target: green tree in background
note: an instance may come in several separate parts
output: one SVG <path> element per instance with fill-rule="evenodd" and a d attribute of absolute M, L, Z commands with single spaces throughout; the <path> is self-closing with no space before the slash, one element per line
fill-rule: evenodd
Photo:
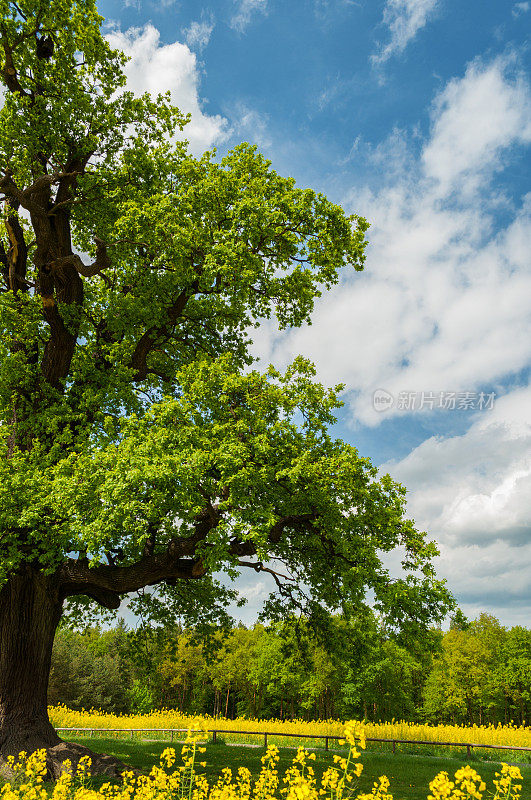
<path fill-rule="evenodd" d="M 530 632 L 523 628 L 515 627 L 508 631 L 491 615 L 483 613 L 478 619 L 464 626 L 454 627 L 442 638 L 442 654 L 436 658 L 424 688 L 424 709 L 430 719 L 469 723 L 508 722 L 511 718 L 523 723 L 529 710 L 529 677 L 531 673 L 531 655 Z"/>
<path fill-rule="evenodd" d="M 416 684 L 421 674 L 426 675 L 421 662 L 435 649 L 430 635 L 417 638 L 415 651 L 407 647 L 396 636 L 388 634 L 376 616 L 367 612 L 347 624 L 343 636 L 348 635 L 349 647 L 343 645 L 346 655 L 341 657 L 343 672 L 340 691 L 341 695 L 340 710 L 344 718 L 355 717 L 375 720 L 396 718 L 401 719 L 414 719 L 418 716 L 417 707 L 418 694 Z"/>
<path fill-rule="evenodd" d="M 402 620 L 418 631 L 445 615 L 452 602 L 430 563 L 438 550 L 404 518 L 405 489 L 377 472 L 354 448 L 326 433 L 340 404 L 335 391 L 315 384 L 313 367 L 301 357 L 284 373 L 250 371 L 250 329 L 274 314 L 281 329 L 308 321 L 316 298 L 337 281 L 340 268 L 363 268 L 367 222 L 275 172 L 255 148 L 242 144 L 218 162 L 210 152 L 197 160 L 173 136 L 187 121 L 164 97 L 134 97 L 124 88 L 124 56 L 108 47 L 93 0 L 0 0 L 0 73 L 6 97 L 0 112 L 0 195 L 3 205 L 0 243 L 0 757 L 46 747 L 49 775 L 57 775 L 65 758 L 76 762 L 84 748 L 63 744 L 48 720 L 46 699 L 53 639 L 67 599 L 85 598 L 114 611 L 126 594 L 151 586 L 160 590 L 139 600 L 154 617 L 177 613 L 188 620 L 220 617 L 230 595 L 212 577 L 220 569 L 235 577 L 240 570 L 269 574 L 273 589 L 264 611 L 271 619 L 299 611 L 316 624 L 347 601 L 360 607 L 370 587 L 389 626 Z M 392 581 L 379 555 L 402 546 L 405 574 Z M 93 755 L 93 773 L 111 764 Z"/>
<path fill-rule="evenodd" d="M 203 644 L 194 642 L 189 632 L 182 632 L 176 640 L 172 638 L 165 646 L 162 651 L 162 656 L 157 667 L 157 684 L 159 688 L 160 703 L 162 707 L 173 707 L 186 712 L 194 712 L 201 713 L 207 706 L 207 697 L 210 693 L 208 684 L 209 676 Z"/>
<path fill-rule="evenodd" d="M 218 629 L 209 641 L 201 640 L 200 632 L 169 624 L 155 631 L 152 638 L 153 656 L 148 659 L 139 658 L 139 634 L 120 625 L 108 631 L 91 627 L 81 633 L 61 627 L 54 641 L 49 693 L 50 702 L 63 703 L 75 709 L 95 705 L 111 712 L 174 708 L 185 713 L 232 717 L 289 718 L 321 719 L 338 718 L 430 720 L 461 723 L 482 721 L 492 723 L 523 722 L 528 719 L 531 666 L 531 631 L 519 626 L 507 630 L 489 615 L 468 624 L 458 635 L 476 639 L 473 647 L 465 641 L 462 660 L 451 660 L 456 628 L 445 634 L 435 629 L 407 645 L 396 632 L 388 632 L 373 613 L 365 610 L 358 618 L 352 611 L 348 619 L 334 615 L 331 621 L 332 630 L 324 640 L 317 639 L 304 619 L 289 619 L 265 627 L 258 623 L 248 630 L 241 624 L 230 629 Z M 486 631 L 489 644 L 488 682 L 484 685 L 486 670 L 456 669 L 478 652 L 477 637 Z M 468 696 L 479 700 L 468 707 L 455 701 L 459 695 Z"/>
<path fill-rule="evenodd" d="M 83 636 L 64 629 L 55 638 L 48 694 L 50 704 L 62 703 L 73 709 L 99 708 L 114 713 L 123 713 L 131 707 L 126 687 L 130 683 L 125 681 L 120 661 L 113 653 L 112 636 L 104 635 L 104 641 L 93 648 L 90 635 Z"/>
<path fill-rule="evenodd" d="M 504 722 L 513 719 L 522 724 L 531 717 L 531 630 L 519 625 L 508 630 L 499 650 L 499 659 L 496 670 L 496 675 L 502 690 L 504 698 Z"/>

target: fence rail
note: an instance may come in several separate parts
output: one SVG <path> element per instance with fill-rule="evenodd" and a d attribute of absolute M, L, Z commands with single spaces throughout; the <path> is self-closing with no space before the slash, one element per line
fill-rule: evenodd
<path fill-rule="evenodd" d="M 462 747 L 467 749 L 467 757 L 471 757 L 471 750 L 475 748 L 482 748 L 503 750 L 524 751 L 531 752 L 531 747 L 523 747 L 508 745 L 499 745 L 465 742 L 447 742 L 420 740 L 412 740 L 366 737 L 366 742 L 386 742 L 392 744 L 393 753 L 396 753 L 396 744 L 416 744 L 438 746 Z M 256 735 L 264 738 L 264 748 L 267 748 L 268 736 L 296 738 L 300 740 L 313 739 L 324 740 L 325 750 L 329 750 L 329 740 L 340 740 L 345 737 L 338 735 L 301 734 L 295 733 L 268 731 L 249 731 L 222 729 L 205 729 L 205 733 L 211 733 L 214 744 L 218 734 Z M 189 729 L 161 728 L 101 728 L 57 727 L 56 731 L 72 731 L 80 733 L 89 732 L 92 737 L 95 732 L 114 732 L 129 733 L 132 739 L 134 733 L 151 733 L 155 732 L 169 733 L 172 743 L 176 733 L 186 733 Z"/>

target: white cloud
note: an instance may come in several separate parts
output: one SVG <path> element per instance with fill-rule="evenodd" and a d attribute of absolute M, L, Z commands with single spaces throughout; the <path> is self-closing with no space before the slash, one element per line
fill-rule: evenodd
<path fill-rule="evenodd" d="M 359 0 L 314 0 L 314 11 L 317 18 L 322 22 L 326 22 L 330 19 L 335 19 L 338 11 L 349 11 L 353 8 L 363 9 L 363 3 Z"/>
<path fill-rule="evenodd" d="M 503 167 L 502 152 L 514 144 L 531 142 L 531 108 L 528 85 L 523 75 L 517 74 L 511 82 L 506 77 L 507 59 L 498 58 L 486 67 L 478 60 L 469 65 L 464 78 L 451 80 L 435 102 L 431 140 L 423 153 L 423 163 L 425 176 L 434 178 L 438 183 L 439 193 L 446 194 L 457 187 L 461 191 L 476 188 L 477 183 L 482 180 L 484 171 L 490 172 Z"/>
<path fill-rule="evenodd" d="M 190 25 L 182 31 L 185 37 L 186 43 L 190 49 L 197 49 L 201 52 L 208 44 L 215 24 L 213 14 L 207 15 L 203 13 L 200 21 L 192 21 Z"/>
<path fill-rule="evenodd" d="M 470 614 L 489 609 L 505 619 L 519 619 L 520 609 L 524 614 L 531 601 L 531 495 L 528 490 L 531 474 L 531 426 L 529 412 L 531 405 L 531 387 L 514 391 L 499 400 L 492 411 L 483 413 L 464 435 L 445 438 L 431 437 L 400 461 L 387 463 L 380 468 L 408 486 L 408 511 L 420 529 L 426 530 L 439 542 L 441 549 L 439 573 L 447 578 L 450 586 Z"/>
<path fill-rule="evenodd" d="M 199 154 L 225 138 L 227 131 L 227 122 L 221 115 L 208 115 L 202 109 L 199 94 L 200 77 L 196 56 L 185 43 L 175 42 L 165 45 L 160 43 L 160 33 L 151 23 L 141 28 L 133 28 L 124 33 L 118 30 L 111 31 L 106 37 L 113 47 L 124 51 L 131 59 L 125 66 L 128 88 L 139 94 L 146 91 L 155 95 L 169 90 L 172 103 L 179 107 L 183 112 L 192 114 L 192 121 L 186 126 L 183 136 L 189 140 L 192 152 Z"/>
<path fill-rule="evenodd" d="M 248 601 L 257 601 L 263 604 L 264 599 L 267 598 L 268 593 L 268 589 L 264 581 L 259 581 L 255 582 L 251 577 L 244 588 L 243 584 L 238 590 L 238 595 L 245 598 Z"/>
<path fill-rule="evenodd" d="M 531 4 L 528 0 L 525 2 L 519 2 L 514 5 L 512 9 L 512 14 L 514 18 L 517 18 L 523 14 L 528 12 L 530 10 Z"/>
<path fill-rule="evenodd" d="M 236 588 L 239 599 L 246 599 L 246 604 L 242 607 L 238 607 L 236 603 L 231 603 L 228 609 L 229 614 L 236 620 L 248 626 L 255 624 L 267 598 L 276 588 L 272 577 L 262 581 L 252 570 L 243 568 L 238 578 L 233 582 L 226 574 L 221 573 L 216 576 L 224 586 L 232 589 Z"/>
<path fill-rule="evenodd" d="M 409 43 L 426 24 L 429 18 L 437 10 L 438 0 L 387 0 L 383 15 L 383 22 L 389 29 L 391 37 L 388 44 L 379 46 L 379 51 L 370 58 L 374 65 L 380 66 L 394 54 L 403 52 Z"/>
<path fill-rule="evenodd" d="M 250 23 L 252 18 L 255 13 L 267 13 L 267 4 L 268 0 L 234 0 L 236 5 L 236 9 L 230 21 L 230 26 L 239 33 L 243 33 Z"/>
<path fill-rule="evenodd" d="M 233 121 L 233 132 L 239 141 L 248 141 L 249 143 L 258 145 L 261 149 L 266 149 L 270 147 L 272 142 L 268 129 L 269 117 L 265 114 L 251 108 L 244 103 L 238 103 L 234 108 L 230 116 Z"/>
<path fill-rule="evenodd" d="M 529 244 L 531 233 L 531 195 L 502 207 L 505 223 L 495 226 L 501 202 L 493 177 L 498 175 L 511 149 L 527 141 L 525 120 L 531 109 L 531 92 L 509 63 L 499 59 L 483 66 L 476 63 L 435 102 L 431 135 L 418 155 L 412 153 L 407 136 L 396 131 L 386 145 L 366 152 L 378 174 L 391 176 L 380 189 L 352 189 L 343 205 L 366 216 L 372 223 L 366 270 L 344 276 L 339 286 L 317 304 L 311 326 L 280 334 L 265 324 L 256 337 L 256 351 L 263 359 L 286 364 L 298 353 L 305 353 L 317 363 L 320 379 L 327 384 L 345 383 L 352 418 L 375 426 L 391 414 L 401 413 L 395 406 L 383 416 L 372 409 L 372 392 L 380 387 L 397 396 L 400 391 L 476 391 L 488 387 L 499 394 L 498 382 L 528 365 L 531 342 Z M 489 134 L 470 135 L 478 117 L 488 121 Z"/>

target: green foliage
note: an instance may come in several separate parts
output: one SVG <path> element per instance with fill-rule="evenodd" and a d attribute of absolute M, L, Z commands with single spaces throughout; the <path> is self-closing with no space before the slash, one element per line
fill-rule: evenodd
<path fill-rule="evenodd" d="M 161 141 L 186 120 L 161 96 L 152 99 L 147 94 L 138 100 L 129 92 L 116 92 L 126 84 L 122 69 L 126 60 L 123 54 L 112 50 L 100 32 L 101 19 L 92 0 L 46 0 L 24 0 L 19 3 L 2 0 L 0 7 L 3 46 L 0 57 L 3 81 L 9 89 L 0 112 L 0 164 L 8 164 L 17 183 L 23 187 L 34 180 L 39 164 L 41 176 L 47 170 L 60 172 L 73 159 L 100 158 L 102 167 L 112 164 L 127 141 L 145 140 L 150 145 Z M 49 36 L 53 42 L 53 56 L 48 59 L 38 58 L 37 39 Z M 134 134 L 128 127 L 134 125 Z"/>
<path fill-rule="evenodd" d="M 148 687 L 144 685 L 138 680 L 134 680 L 131 687 L 128 689 L 127 694 L 128 705 L 131 711 L 142 713 L 148 713 L 153 710 L 154 707 L 152 694 Z"/>
<path fill-rule="evenodd" d="M 263 570 L 272 558 L 284 565 L 263 614 L 273 620 L 298 609 L 320 624 L 328 611 L 362 606 L 369 587 L 388 626 L 417 634 L 453 604 L 431 563 L 438 550 L 405 517 L 405 489 L 378 471 L 352 447 L 329 436 L 341 386 L 329 391 L 316 383 L 314 367 L 300 356 L 286 372 L 249 370 L 251 329 L 274 314 L 280 329 L 309 321 L 316 297 L 338 281 L 341 268 L 363 269 L 368 224 L 312 190 L 297 188 L 293 179 L 280 176 L 254 147 L 243 143 L 219 161 L 213 152 L 194 159 L 172 136 L 187 120 L 165 98 L 135 97 L 124 90 L 123 55 L 111 50 L 101 33 L 101 21 L 91 0 L 1 0 L 0 71 L 8 93 L 0 114 L 0 195 L 5 199 L 0 312 L 0 584 L 26 563 L 64 582 L 64 594 L 84 594 L 113 609 L 125 593 L 156 583 L 160 590 L 136 601 L 157 620 L 177 610 L 187 624 L 201 615 L 206 627 L 224 619 L 224 605 L 234 597 L 212 578 L 214 571 Z M 392 581 L 379 556 L 397 547 L 403 547 L 405 576 Z M 54 50 L 39 58 L 38 43 L 45 36 Z M 95 261 L 86 267 L 72 245 Z M 86 609 L 85 600 L 75 600 L 72 609 Z"/>
<path fill-rule="evenodd" d="M 127 686 L 130 679 L 123 653 L 119 652 L 120 629 L 100 635 L 93 629 L 82 635 L 62 628 L 55 637 L 48 695 L 50 704 L 63 703 L 74 709 L 101 708 L 109 712 L 120 713 L 133 707 Z"/>
<path fill-rule="evenodd" d="M 429 719 L 471 723 L 476 722 L 517 720 L 522 723 L 529 718 L 531 707 L 531 630 L 517 626 L 507 631 L 494 617 L 483 613 L 478 619 L 464 628 L 453 628 L 443 637 L 441 654 L 435 660 L 424 690 L 424 709 Z"/>

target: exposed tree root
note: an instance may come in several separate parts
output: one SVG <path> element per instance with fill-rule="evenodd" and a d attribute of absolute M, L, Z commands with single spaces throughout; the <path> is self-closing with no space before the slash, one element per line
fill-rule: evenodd
<path fill-rule="evenodd" d="M 140 770 L 130 767 L 115 757 L 111 755 L 97 753 L 82 745 L 70 742 L 60 741 L 60 743 L 46 749 L 46 761 L 47 771 L 46 780 L 56 781 L 68 768 L 65 762 L 70 761 L 69 771 L 75 774 L 80 760 L 83 756 L 88 756 L 91 760 L 89 771 L 91 777 L 107 777 L 111 779 L 119 778 L 126 770 L 140 776 Z M 0 776 L 7 781 L 14 775 L 6 760 L 0 757 Z"/>

